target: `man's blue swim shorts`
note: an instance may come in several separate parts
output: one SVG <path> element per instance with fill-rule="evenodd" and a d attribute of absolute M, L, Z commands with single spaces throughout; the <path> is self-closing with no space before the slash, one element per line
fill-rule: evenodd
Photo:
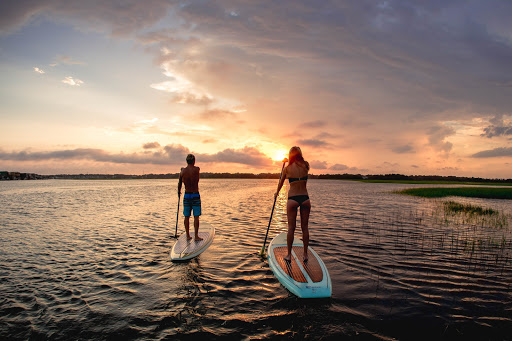
<path fill-rule="evenodd" d="M 184 198 L 183 201 L 183 212 L 184 216 L 189 217 L 190 217 L 193 210 L 193 216 L 200 216 L 201 214 L 201 205 L 200 194 L 197 192 L 185 192 Z"/>

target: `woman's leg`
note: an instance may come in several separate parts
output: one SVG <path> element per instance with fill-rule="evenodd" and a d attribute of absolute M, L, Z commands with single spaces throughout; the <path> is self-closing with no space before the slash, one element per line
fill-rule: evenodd
<path fill-rule="evenodd" d="M 304 253 L 303 257 L 304 261 L 308 261 L 308 257 L 309 235 L 309 230 L 308 225 L 311 206 L 310 200 L 309 199 L 302 203 L 300 207 L 300 211 L 301 225 L 303 239 L 304 249 Z"/>
<path fill-rule="evenodd" d="M 286 257 L 285 255 L 285 260 L 290 261 L 291 259 L 291 251 L 294 238 L 294 234 L 296 227 L 297 209 L 299 205 L 299 203 L 294 200 L 288 200 L 287 203 L 287 212 L 288 224 L 287 243 L 288 253 Z"/>

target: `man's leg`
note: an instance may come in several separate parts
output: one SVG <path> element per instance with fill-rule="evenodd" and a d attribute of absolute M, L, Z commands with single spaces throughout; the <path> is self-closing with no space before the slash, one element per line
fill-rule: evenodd
<path fill-rule="evenodd" d="M 194 225 L 195 235 L 194 237 L 196 241 L 199 241 L 203 239 L 198 235 L 199 230 L 199 217 L 201 214 L 201 204 L 200 195 L 195 193 L 192 207 L 194 218 Z"/>
<path fill-rule="evenodd" d="M 194 224 L 195 236 L 195 240 L 203 240 L 203 238 L 199 237 L 198 233 L 199 231 L 199 216 L 194 216 Z"/>
<path fill-rule="evenodd" d="M 192 238 L 190 235 L 189 230 L 189 224 L 190 216 L 185 216 L 184 220 L 185 230 L 186 231 L 187 239 L 188 240 Z"/>

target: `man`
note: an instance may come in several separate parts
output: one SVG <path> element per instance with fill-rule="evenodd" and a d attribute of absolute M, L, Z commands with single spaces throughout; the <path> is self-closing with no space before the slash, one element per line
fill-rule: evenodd
<path fill-rule="evenodd" d="M 192 239 L 189 230 L 189 222 L 192 211 L 194 216 L 194 227 L 195 233 L 194 240 L 199 241 L 203 239 L 198 235 L 199 227 L 199 217 L 201 214 L 201 202 L 198 187 L 200 168 L 195 166 L 195 157 L 192 153 L 186 156 L 187 167 L 181 169 L 178 186 L 178 195 L 181 196 L 182 183 L 185 183 L 185 193 L 183 201 L 183 213 L 185 217 L 184 220 L 185 228 L 188 240 Z"/>

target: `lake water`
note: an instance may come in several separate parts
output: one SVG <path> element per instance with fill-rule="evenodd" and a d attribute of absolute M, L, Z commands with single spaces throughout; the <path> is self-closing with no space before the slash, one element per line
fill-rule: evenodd
<path fill-rule="evenodd" d="M 391 191 L 420 185 L 376 184 L 345 181 L 311 180 L 308 185 L 313 208 L 310 220 L 311 245 L 322 257 L 332 277 L 333 295 L 328 299 L 298 299 L 281 286 L 259 254 L 267 227 L 277 180 L 202 179 L 200 183 L 204 220 L 217 227 L 216 239 L 210 248 L 197 258 L 187 263 L 171 263 L 168 254 L 174 242 L 177 201 L 176 180 L 83 180 L 13 181 L 0 183 L 0 339 L 104 340 L 113 339 L 280 339 L 485 339 L 493 340 L 511 339 L 512 321 L 512 235 L 510 226 L 502 227 L 487 221 L 476 221 L 444 215 L 437 200 L 398 195 Z M 278 200 L 268 240 L 286 229 L 285 199 L 287 195 L 285 187 Z M 511 201 L 473 199 L 453 199 L 502 210 L 511 224 Z M 178 234 L 183 232 L 181 213 Z M 295 237 L 301 237 L 299 228 Z"/>

